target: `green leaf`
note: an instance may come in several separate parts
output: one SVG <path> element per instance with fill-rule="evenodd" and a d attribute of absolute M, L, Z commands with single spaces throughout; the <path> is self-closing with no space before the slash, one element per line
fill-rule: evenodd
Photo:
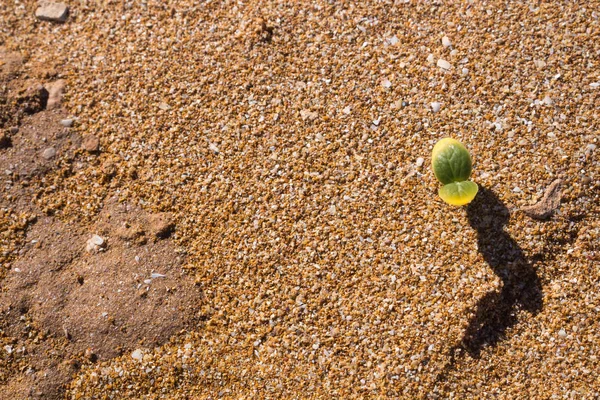
<path fill-rule="evenodd" d="M 471 158 L 469 152 L 461 143 L 454 139 L 448 138 L 444 138 L 435 145 L 432 154 L 432 165 L 434 173 L 437 179 L 444 184 L 448 184 L 454 182 L 459 182 L 467 180 L 471 174 L 472 164 Z"/>
<path fill-rule="evenodd" d="M 455 182 L 444 185 L 443 187 L 439 189 L 439 195 L 445 202 L 451 205 L 460 206 L 470 203 L 475 197 L 478 191 L 478 185 L 471 181 L 464 181 L 460 182 Z"/>

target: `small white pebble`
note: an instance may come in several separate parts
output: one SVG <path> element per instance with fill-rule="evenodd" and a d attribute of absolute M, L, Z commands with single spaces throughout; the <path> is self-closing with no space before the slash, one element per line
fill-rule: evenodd
<path fill-rule="evenodd" d="M 595 83 L 591 83 L 590 86 L 591 88 L 595 89 L 599 87 L 600 87 L 600 82 L 593 82 Z"/>
<path fill-rule="evenodd" d="M 553 104 L 553 100 L 548 96 L 545 96 L 543 100 L 542 101 L 543 104 L 547 105 L 551 105 Z"/>
<path fill-rule="evenodd" d="M 565 338 L 567 335 L 565 330 L 563 329 L 562 329 L 558 332 L 558 336 L 562 338 Z"/>
<path fill-rule="evenodd" d="M 452 45 L 450 39 L 446 36 L 445 35 L 442 39 L 442 45 L 446 48 L 451 47 Z"/>
<path fill-rule="evenodd" d="M 136 349 L 131 353 L 131 357 L 136 360 L 141 361 L 143 358 L 143 353 L 140 349 Z"/>
<path fill-rule="evenodd" d="M 392 85 L 392 83 L 387 79 L 383 79 L 382 82 L 382 86 L 386 88 L 390 88 Z"/>
<path fill-rule="evenodd" d="M 435 58 L 433 54 L 429 54 L 427 58 L 427 62 L 430 64 L 434 64 L 435 60 Z"/>
<path fill-rule="evenodd" d="M 167 276 L 159 273 L 152 273 L 151 275 L 151 279 L 164 278 Z"/>
<path fill-rule="evenodd" d="M 104 243 L 104 239 L 98 235 L 94 234 L 91 238 L 91 243 L 92 243 L 97 246 L 102 246 Z"/>
<path fill-rule="evenodd" d="M 439 59 L 437 62 L 437 66 L 445 70 L 447 70 L 451 69 L 452 66 L 451 65 L 449 62 L 443 59 Z"/>
<path fill-rule="evenodd" d="M 441 104 L 438 102 L 432 102 L 430 105 L 433 111 L 437 113 L 440 109 L 441 108 Z"/>
<path fill-rule="evenodd" d="M 65 127 L 71 127 L 73 124 L 74 120 L 72 119 L 64 119 L 60 121 L 60 124 Z"/>
<path fill-rule="evenodd" d="M 395 34 L 393 37 L 386 39 L 386 43 L 389 45 L 395 45 L 400 42 L 399 41 L 398 37 Z"/>
<path fill-rule="evenodd" d="M 516 186 L 513 190 L 514 193 L 521 193 L 522 191 L 520 187 Z"/>
<path fill-rule="evenodd" d="M 465 66 L 461 71 L 462 75 L 468 75 L 469 71 Z"/>
<path fill-rule="evenodd" d="M 424 159 L 423 157 L 419 157 L 416 161 L 416 165 L 417 167 L 421 167 L 424 163 Z"/>

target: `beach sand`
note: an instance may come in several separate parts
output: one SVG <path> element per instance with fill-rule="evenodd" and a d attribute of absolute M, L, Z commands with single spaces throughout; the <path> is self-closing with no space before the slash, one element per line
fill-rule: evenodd
<path fill-rule="evenodd" d="M 405 398 L 592 399 L 599 394 L 600 310 L 600 169 L 598 161 L 600 82 L 600 2 L 490 2 L 164 1 L 69 1 L 69 16 L 63 24 L 36 18 L 37 1 L 4 1 L 0 7 L 0 264 L 0 398 L 136 399 Z M 470 150 L 479 195 L 468 207 L 449 207 L 436 194 L 440 186 L 430 168 L 430 153 L 435 143 L 443 137 L 455 137 Z M 544 221 L 522 211 L 539 200 L 557 178 L 562 201 Z"/>

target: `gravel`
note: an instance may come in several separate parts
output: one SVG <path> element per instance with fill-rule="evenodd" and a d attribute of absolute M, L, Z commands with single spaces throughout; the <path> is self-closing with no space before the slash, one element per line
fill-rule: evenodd
<path fill-rule="evenodd" d="M 108 2 L 79 2 L 70 22 L 59 27 L 8 17 L 15 9 L 0 12 L 14 32 L 24 32 L 15 45 L 28 48 L 31 62 L 55 61 L 68 86 L 61 106 L 84 122 L 71 129 L 81 135 L 96 135 L 103 143 L 102 153 L 77 159 L 83 166 L 73 174 L 70 164 L 44 178 L 58 189 L 39 193 L 39 208 L 58 204 L 60 218 L 92 221 L 108 196 L 116 195 L 156 212 L 172 212 L 177 223 L 176 242 L 187 256 L 186 270 L 195 275 L 202 302 L 198 307 L 197 329 L 175 335 L 169 343 L 136 356 L 127 348 L 121 357 L 96 363 L 84 362 L 68 387 L 68 398 L 553 398 L 592 398 L 600 389 L 596 374 L 600 347 L 598 245 L 600 221 L 597 152 L 581 155 L 600 130 L 597 93 L 589 84 L 599 80 L 597 4 L 498 2 L 449 3 L 311 2 L 125 2 L 122 8 Z M 415 158 L 428 155 L 438 138 L 454 136 L 468 147 L 474 159 L 474 181 L 498 198 L 486 210 L 493 213 L 479 223 L 497 227 L 487 239 L 468 208 L 450 208 L 437 198 L 437 183 L 424 159 L 423 168 L 415 173 Z M 500 320 L 514 320 L 497 341 L 482 347 L 478 358 L 458 350 L 473 315 L 494 313 L 505 274 L 511 274 L 521 261 L 531 265 L 542 285 L 543 307 L 535 316 L 524 307 L 511 308 Z M 535 201 L 558 176 L 565 181 L 559 216 L 542 223 L 514 211 Z M 524 258 L 497 266 L 484 245 L 496 242 L 497 252 L 522 253 Z M 451 56 L 438 42 L 442 34 L 459 42 Z M 466 76 L 434 66 L 442 55 Z M 555 100 L 552 106 L 534 105 L 546 96 Z M 399 98 L 415 107 L 391 107 Z M 558 340 L 561 328 L 575 339 Z M 589 185 L 580 184 L 581 173 L 591 178 Z M 396 45 L 386 45 L 386 38 L 397 36 Z M 488 310 L 477 309 L 488 300 Z"/>

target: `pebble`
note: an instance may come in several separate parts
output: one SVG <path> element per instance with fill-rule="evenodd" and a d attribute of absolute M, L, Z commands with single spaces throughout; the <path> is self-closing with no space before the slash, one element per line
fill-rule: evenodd
<path fill-rule="evenodd" d="M 562 329 L 558 332 L 558 336 L 562 338 L 566 338 L 567 336 L 566 330 Z"/>
<path fill-rule="evenodd" d="M 17 134 L 19 132 L 19 128 L 18 126 L 14 126 L 10 128 L 9 131 L 12 134 Z"/>
<path fill-rule="evenodd" d="M 71 127 L 73 125 L 74 121 L 75 120 L 68 118 L 70 119 L 62 119 L 60 122 L 61 125 L 65 127 Z"/>
<path fill-rule="evenodd" d="M 93 252 L 97 252 L 105 248 L 106 246 L 106 242 L 103 238 L 96 234 L 94 234 L 91 238 L 87 240 L 86 245 L 86 251 L 91 253 Z"/>
<path fill-rule="evenodd" d="M 442 39 L 442 45 L 445 47 L 443 48 L 448 48 L 452 46 L 450 39 L 446 36 L 445 35 Z"/>
<path fill-rule="evenodd" d="M 468 75 L 469 71 L 468 68 L 465 67 L 464 69 L 463 67 L 461 71 L 462 75 Z"/>
<path fill-rule="evenodd" d="M 418 157 L 416 161 L 416 165 L 417 167 L 421 167 L 424 163 L 424 158 L 422 157 Z"/>
<path fill-rule="evenodd" d="M 142 351 L 143 350 L 137 349 L 131 353 L 131 357 L 136 360 L 141 361 L 142 361 L 144 355 Z"/>
<path fill-rule="evenodd" d="M 551 105 L 553 104 L 553 100 L 548 96 L 545 96 L 543 100 L 542 101 L 543 104 L 547 105 Z"/>
<path fill-rule="evenodd" d="M 51 159 L 56 156 L 56 152 L 55 148 L 51 147 L 45 149 L 42 154 L 42 157 L 47 160 Z"/>
<path fill-rule="evenodd" d="M 302 119 L 305 120 L 313 121 L 314 120 L 318 117 L 318 113 L 317 112 L 313 112 L 309 110 L 302 110 L 300 113 Z"/>
<path fill-rule="evenodd" d="M 99 144 L 100 146 L 99 139 L 94 135 L 88 135 L 83 138 L 82 142 L 81 147 L 88 152 L 93 153 L 98 151 L 99 149 Z"/>
<path fill-rule="evenodd" d="M 392 46 L 397 44 L 399 41 L 398 37 L 395 34 L 393 37 L 386 39 L 387 44 Z"/>
<path fill-rule="evenodd" d="M 94 234 L 90 239 L 92 243 L 98 246 L 102 246 L 104 243 L 105 242 L 103 238 L 98 235 Z"/>
<path fill-rule="evenodd" d="M 449 62 L 443 59 L 439 59 L 437 62 L 437 66 L 445 70 L 447 70 L 451 69 L 452 66 L 451 65 Z"/>
<path fill-rule="evenodd" d="M 440 112 L 441 104 L 438 102 L 432 102 L 430 105 L 432 109 L 432 111 L 437 113 L 439 110 Z"/>
<path fill-rule="evenodd" d="M 546 62 L 542 60 L 534 60 L 534 65 L 539 69 L 541 69 L 545 67 L 546 66 Z"/>
<path fill-rule="evenodd" d="M 44 2 L 36 9 L 35 16 L 40 20 L 54 22 L 62 23 L 66 21 L 69 13 L 69 9 L 67 5 L 63 3 Z"/>
<path fill-rule="evenodd" d="M 517 186 L 513 188 L 513 192 L 516 193 L 521 193 L 522 191 L 520 187 Z"/>
<path fill-rule="evenodd" d="M 433 54 L 429 54 L 427 58 L 427 62 L 430 64 L 434 64 L 435 60 L 435 56 Z"/>

